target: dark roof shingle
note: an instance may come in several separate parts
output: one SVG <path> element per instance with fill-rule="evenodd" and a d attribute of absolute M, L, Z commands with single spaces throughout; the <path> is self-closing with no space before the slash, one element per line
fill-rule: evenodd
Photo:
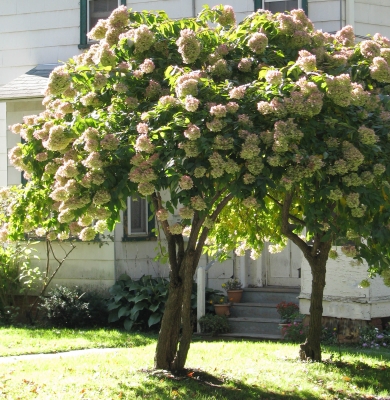
<path fill-rule="evenodd" d="M 48 78 L 53 69 L 60 64 L 40 64 L 35 67 L 24 74 L 13 80 L 5 85 L 0 87 L 0 100 L 9 100 L 30 98 L 43 97 L 43 93 L 47 85 Z"/>

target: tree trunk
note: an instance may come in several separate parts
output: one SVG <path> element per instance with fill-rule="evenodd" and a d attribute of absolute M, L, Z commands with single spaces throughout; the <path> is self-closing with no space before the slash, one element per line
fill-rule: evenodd
<path fill-rule="evenodd" d="M 331 247 L 331 242 L 322 243 L 321 253 L 315 257 L 309 259 L 312 275 L 312 289 L 310 303 L 310 309 L 309 330 L 307 338 L 304 344 L 301 344 L 301 348 L 300 353 L 301 359 L 316 361 L 320 362 L 322 357 L 321 352 L 322 319 L 323 309 L 322 300 L 323 302 L 323 294 L 326 281 L 326 265 L 329 251 Z"/>
<path fill-rule="evenodd" d="M 189 349 L 192 335 L 191 310 L 191 301 L 193 278 L 192 268 L 194 256 L 186 254 L 180 266 L 179 281 L 170 283 L 168 297 L 161 325 L 155 356 L 155 369 L 180 370 L 184 368 L 185 363 Z"/>

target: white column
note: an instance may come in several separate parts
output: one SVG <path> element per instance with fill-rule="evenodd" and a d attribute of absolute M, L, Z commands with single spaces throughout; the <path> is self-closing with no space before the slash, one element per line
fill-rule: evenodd
<path fill-rule="evenodd" d="M 349 25 L 354 26 L 355 20 L 354 14 L 355 8 L 355 0 L 346 0 L 346 25 Z"/>
<path fill-rule="evenodd" d="M 241 281 L 242 285 L 242 287 L 247 287 L 247 274 L 246 261 L 246 257 L 245 255 L 243 256 L 237 257 L 239 260 L 239 268 L 240 266 L 239 273 L 239 280 Z"/>
<path fill-rule="evenodd" d="M 205 297 L 206 275 L 206 271 L 204 266 L 199 266 L 197 270 L 197 321 L 203 316 L 205 315 Z M 201 331 L 199 323 L 197 323 L 197 332 L 200 333 Z"/>

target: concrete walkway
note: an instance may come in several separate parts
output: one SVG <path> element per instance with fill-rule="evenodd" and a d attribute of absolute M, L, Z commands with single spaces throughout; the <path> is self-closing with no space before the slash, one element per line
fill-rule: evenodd
<path fill-rule="evenodd" d="M 60 358 L 80 356 L 92 354 L 99 354 L 110 353 L 115 352 L 119 350 L 123 350 L 123 348 L 99 348 L 97 349 L 93 349 L 73 350 L 66 352 L 50 353 L 46 354 L 42 353 L 34 354 L 23 355 L 7 356 L 0 356 L 0 364 L 7 363 L 12 363 L 20 361 L 31 360 L 39 358 L 42 359 Z"/>

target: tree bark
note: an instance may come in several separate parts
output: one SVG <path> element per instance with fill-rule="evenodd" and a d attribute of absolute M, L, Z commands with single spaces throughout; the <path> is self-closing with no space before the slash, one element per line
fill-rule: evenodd
<path fill-rule="evenodd" d="M 322 358 L 321 347 L 322 322 L 323 306 L 323 294 L 326 281 L 326 265 L 329 251 L 331 247 L 331 241 L 320 242 L 318 248 L 319 252 L 316 256 L 307 258 L 312 271 L 312 287 L 310 303 L 310 308 L 309 331 L 305 343 L 301 344 L 301 348 L 300 353 L 301 359 L 316 361 L 320 362 Z"/>
<path fill-rule="evenodd" d="M 186 252 L 185 256 L 179 267 L 179 279 L 176 285 L 172 280 L 170 283 L 168 297 L 161 325 L 155 356 L 155 369 L 175 370 L 183 370 L 190 346 L 192 334 L 191 307 L 191 300 L 193 280 L 193 275 L 194 252 Z"/>
<path fill-rule="evenodd" d="M 182 310 L 183 294 L 183 283 L 170 280 L 168 298 L 165 307 L 165 309 L 162 320 L 155 355 L 154 365 L 156 369 L 171 370 L 173 362 L 175 358 L 180 335 L 180 330 Z"/>

